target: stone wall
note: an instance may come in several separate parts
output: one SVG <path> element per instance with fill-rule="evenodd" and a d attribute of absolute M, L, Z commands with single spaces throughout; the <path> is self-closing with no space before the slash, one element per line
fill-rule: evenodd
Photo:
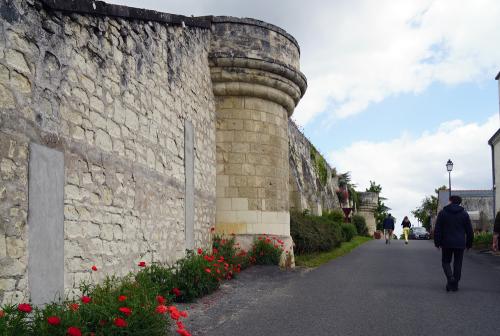
<path fill-rule="evenodd" d="M 88 276 L 90 268 L 95 263 L 102 271 L 97 275 L 112 274 L 121 275 L 133 270 L 138 260 L 171 262 L 183 254 L 185 247 L 185 214 L 184 125 L 187 120 L 194 125 L 194 242 L 196 246 L 207 246 L 209 242 L 209 228 L 215 224 L 215 108 L 208 61 L 210 30 L 199 26 L 204 25 L 175 20 L 165 15 L 151 21 L 110 15 L 82 14 L 86 11 L 92 12 L 91 1 L 76 2 L 81 14 L 54 10 L 48 6 L 58 1 L 10 0 L 0 3 L 0 303 L 23 300 L 28 291 L 27 272 L 30 244 L 27 239 L 29 143 L 35 143 L 58 150 L 64 154 L 65 179 L 64 188 L 64 281 L 67 290 Z M 120 14 L 120 7 L 112 6 Z M 99 9 L 106 4 L 98 3 Z"/>
<path fill-rule="evenodd" d="M 312 213 L 317 215 L 321 215 L 323 211 L 328 211 L 341 208 L 336 192 L 338 189 L 338 180 L 335 169 L 331 168 L 326 161 L 297 127 L 291 119 L 288 123 L 289 147 L 289 167 L 290 171 L 289 178 L 289 196 L 291 209 L 299 211 L 308 210 Z M 320 172 L 321 168 L 318 167 L 320 161 L 324 162 L 324 172 Z M 320 177 L 320 173 L 327 176 Z"/>
<path fill-rule="evenodd" d="M 299 68 L 299 48 L 295 39 L 278 27 L 257 20 L 216 17 L 213 22 L 212 51 L 209 56 L 217 111 L 217 206 L 216 223 L 218 232 L 237 234 L 241 245 L 247 247 L 256 234 L 270 234 L 279 236 L 284 240 L 287 248 L 291 248 L 288 188 L 288 133 L 287 128 L 288 118 L 306 90 L 306 80 Z"/>

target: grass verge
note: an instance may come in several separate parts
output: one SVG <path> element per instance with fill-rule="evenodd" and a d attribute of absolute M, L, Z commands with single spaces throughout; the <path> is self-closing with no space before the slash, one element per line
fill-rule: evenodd
<path fill-rule="evenodd" d="M 295 255 L 295 262 L 297 266 L 313 267 L 317 267 L 329 261 L 346 254 L 353 250 L 353 249 L 366 242 L 372 240 L 370 237 L 356 236 L 349 242 L 343 242 L 340 247 L 339 247 L 327 252 L 315 253 L 300 255 Z"/>

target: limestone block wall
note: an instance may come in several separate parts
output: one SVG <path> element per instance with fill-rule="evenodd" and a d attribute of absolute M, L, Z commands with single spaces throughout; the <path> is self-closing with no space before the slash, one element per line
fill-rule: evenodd
<path fill-rule="evenodd" d="M 338 189 L 338 178 L 335 171 L 325 161 L 326 175 L 325 183 L 322 183 L 316 163 L 313 159 L 315 155 L 321 155 L 316 151 L 311 143 L 298 128 L 291 119 L 288 123 L 289 149 L 289 167 L 290 171 L 289 178 L 289 193 L 290 207 L 295 210 L 300 211 L 309 210 L 312 214 L 321 215 L 323 211 L 328 211 L 341 208 L 336 192 Z"/>
<path fill-rule="evenodd" d="M 357 213 L 365 218 L 366 223 L 368 230 L 368 235 L 373 235 L 376 230 L 376 221 L 374 213 L 378 205 L 378 194 L 374 192 L 358 192 L 359 206 Z"/>
<path fill-rule="evenodd" d="M 216 17 L 213 21 L 213 32 L 210 57 L 211 74 L 216 101 L 217 121 L 217 201 L 216 223 L 218 232 L 241 234 L 272 234 L 290 238 L 288 186 L 288 119 L 306 89 L 306 80 L 299 70 L 299 48 L 295 39 L 278 27 L 257 20 Z"/>
<path fill-rule="evenodd" d="M 138 260 L 171 262 L 183 254 L 185 247 L 185 208 L 184 130 L 186 121 L 192 122 L 194 138 L 194 244 L 201 247 L 209 244 L 209 228 L 215 224 L 216 161 L 215 152 L 215 106 L 208 61 L 210 42 L 210 24 L 160 13 L 136 10 L 87 1 L 76 2 L 24 0 L 11 0 L 0 3 L 0 303 L 24 300 L 30 291 L 27 279 L 30 243 L 27 239 L 29 143 L 35 143 L 61 151 L 64 155 L 64 282 L 66 290 L 89 276 L 90 268 L 95 263 L 102 271 L 96 275 L 113 274 L 122 275 L 134 269 Z"/>

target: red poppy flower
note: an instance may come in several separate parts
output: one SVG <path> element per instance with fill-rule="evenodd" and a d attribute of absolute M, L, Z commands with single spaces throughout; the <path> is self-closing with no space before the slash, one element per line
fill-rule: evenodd
<path fill-rule="evenodd" d="M 144 261 L 140 261 L 138 264 L 139 267 L 146 267 L 146 262 Z"/>
<path fill-rule="evenodd" d="M 70 336 L 81 336 L 82 334 L 81 330 L 79 328 L 75 327 L 69 327 L 67 330 L 67 335 Z"/>
<path fill-rule="evenodd" d="M 171 311 L 170 313 L 170 317 L 174 320 L 178 320 L 180 317 L 181 316 L 179 312 L 177 310 L 175 311 Z"/>
<path fill-rule="evenodd" d="M 177 297 L 178 297 L 182 295 L 181 291 L 177 288 L 173 288 L 172 291 L 173 294 Z"/>
<path fill-rule="evenodd" d="M 157 302 L 161 305 L 164 305 L 165 301 L 166 301 L 164 297 L 159 295 L 157 296 L 156 297 Z"/>
<path fill-rule="evenodd" d="M 119 311 L 125 314 L 126 316 L 130 316 L 132 314 L 132 310 L 130 308 L 126 307 L 121 307 L 120 306 Z"/>
<path fill-rule="evenodd" d="M 176 321 L 176 324 L 179 329 L 184 329 L 184 326 L 182 321 Z"/>
<path fill-rule="evenodd" d="M 72 311 L 77 311 L 79 309 L 79 305 L 76 303 L 72 303 L 74 304 L 70 304 L 69 307 Z"/>
<path fill-rule="evenodd" d="M 162 304 L 156 307 L 155 311 L 160 314 L 164 314 L 168 311 L 168 307 Z"/>
<path fill-rule="evenodd" d="M 186 311 L 181 311 L 180 314 L 180 316 L 184 317 L 182 318 L 187 318 L 188 315 Z"/>
<path fill-rule="evenodd" d="M 197 252 L 200 256 L 203 252 L 204 251 L 200 248 L 199 249 L 198 247 Z"/>
<path fill-rule="evenodd" d="M 127 296 L 121 295 L 118 297 L 118 301 L 122 302 L 126 300 L 127 298 Z"/>
<path fill-rule="evenodd" d="M 189 332 L 182 328 L 180 328 L 175 331 L 181 336 L 191 336 L 191 334 Z"/>
<path fill-rule="evenodd" d="M 115 318 L 114 321 L 115 326 L 120 327 L 120 328 L 127 327 L 127 321 L 121 318 Z"/>
<path fill-rule="evenodd" d="M 205 272 L 210 273 L 211 273 L 211 269 L 210 268 L 207 268 L 206 267 Z"/>
<path fill-rule="evenodd" d="M 5 312 L 2 310 L 0 310 L 0 318 L 4 317 L 5 316 Z"/>
<path fill-rule="evenodd" d="M 32 308 L 30 304 L 27 304 L 23 303 L 18 305 L 18 311 L 22 312 L 29 313 L 32 311 Z"/>
<path fill-rule="evenodd" d="M 61 323 L 61 319 L 59 317 L 55 316 L 51 316 L 47 318 L 47 320 L 48 324 L 53 325 L 55 326 L 60 324 Z"/>
<path fill-rule="evenodd" d="M 82 303 L 86 304 L 90 303 L 92 299 L 90 297 L 86 296 L 82 296 L 81 299 Z"/>
<path fill-rule="evenodd" d="M 218 254 L 218 250 L 215 248 L 213 248 L 213 252 L 214 256 L 216 254 Z"/>
<path fill-rule="evenodd" d="M 215 227 L 211 227 L 210 230 L 212 232 L 216 231 L 215 230 Z"/>
<path fill-rule="evenodd" d="M 91 267 L 92 271 L 97 271 L 98 270 L 96 266 L 94 265 Z"/>

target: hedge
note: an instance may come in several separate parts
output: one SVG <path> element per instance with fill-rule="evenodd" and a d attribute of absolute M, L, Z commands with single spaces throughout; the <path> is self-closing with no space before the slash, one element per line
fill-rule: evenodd
<path fill-rule="evenodd" d="M 315 252 L 327 251 L 339 246 L 343 240 L 342 223 L 331 220 L 331 214 L 323 216 L 315 216 L 296 212 L 292 212 L 291 215 L 290 225 L 291 235 L 295 244 L 294 252 L 297 254 L 301 254 Z"/>

